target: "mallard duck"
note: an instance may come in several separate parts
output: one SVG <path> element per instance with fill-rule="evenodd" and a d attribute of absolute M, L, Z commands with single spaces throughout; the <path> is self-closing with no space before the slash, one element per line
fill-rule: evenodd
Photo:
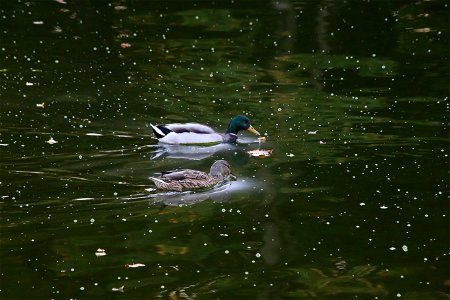
<path fill-rule="evenodd" d="M 218 160 L 213 163 L 208 174 L 201 171 L 189 169 L 183 169 L 163 172 L 159 177 L 149 177 L 155 184 L 158 189 L 174 191 L 181 191 L 197 189 L 205 189 L 210 188 L 219 183 L 227 179 L 231 174 L 230 166 L 226 160 Z"/>
<path fill-rule="evenodd" d="M 150 125 L 155 135 L 160 142 L 170 144 L 182 144 L 184 145 L 195 144 L 199 145 L 204 144 L 232 143 L 236 142 L 238 132 L 242 130 L 247 130 L 257 135 L 261 135 L 251 125 L 248 117 L 240 115 L 233 118 L 228 125 L 227 131 L 222 135 L 216 132 L 208 126 L 196 123 L 187 123 L 181 124 L 181 123 Z"/>

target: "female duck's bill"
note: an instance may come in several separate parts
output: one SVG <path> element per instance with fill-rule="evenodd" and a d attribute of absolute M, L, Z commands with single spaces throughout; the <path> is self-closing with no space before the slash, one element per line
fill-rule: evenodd
<path fill-rule="evenodd" d="M 237 135 L 239 131 L 246 130 L 260 136 L 259 132 L 254 129 L 250 122 L 249 118 L 245 116 L 235 116 L 230 122 L 224 135 L 218 133 L 208 126 L 196 123 L 185 123 L 183 124 L 179 123 L 154 125 L 150 124 L 155 135 L 160 142 L 170 144 L 200 144 L 234 143 L 237 139 Z"/>

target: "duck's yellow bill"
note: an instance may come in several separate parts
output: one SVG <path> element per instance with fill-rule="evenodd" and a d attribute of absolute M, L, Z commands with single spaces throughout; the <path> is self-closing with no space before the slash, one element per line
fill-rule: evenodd
<path fill-rule="evenodd" d="M 250 127 L 246 130 L 248 131 L 259 136 L 261 134 L 250 125 Z"/>

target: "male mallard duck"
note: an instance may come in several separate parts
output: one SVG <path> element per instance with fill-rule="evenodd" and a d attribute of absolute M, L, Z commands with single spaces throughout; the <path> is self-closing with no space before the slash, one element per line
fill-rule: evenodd
<path fill-rule="evenodd" d="M 238 115 L 231 120 L 224 135 L 217 133 L 211 128 L 205 125 L 196 123 L 189 123 L 181 124 L 179 123 L 154 125 L 150 124 L 155 135 L 160 142 L 170 144 L 207 144 L 230 143 L 234 143 L 237 139 L 237 133 L 242 130 L 247 130 L 257 135 L 261 135 L 251 125 L 248 117 L 240 115 Z"/>
<path fill-rule="evenodd" d="M 179 191 L 210 188 L 226 179 L 231 173 L 230 167 L 227 161 L 223 160 L 218 160 L 213 163 L 208 174 L 201 171 L 189 169 L 185 169 L 163 172 L 160 177 L 149 177 L 155 184 L 157 188 L 164 190 Z"/>

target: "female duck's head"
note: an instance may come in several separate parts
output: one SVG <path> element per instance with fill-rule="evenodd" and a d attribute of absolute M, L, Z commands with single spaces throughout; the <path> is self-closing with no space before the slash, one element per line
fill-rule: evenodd
<path fill-rule="evenodd" d="M 218 160 L 213 163 L 210 169 L 209 175 L 214 176 L 222 177 L 226 177 L 230 175 L 231 173 L 230 166 L 227 161 L 223 160 Z"/>
<path fill-rule="evenodd" d="M 257 135 L 261 134 L 253 128 L 248 117 L 240 115 L 238 115 L 233 118 L 230 122 L 227 129 L 226 133 L 236 134 L 240 131 L 242 130 L 246 130 L 253 133 Z"/>

